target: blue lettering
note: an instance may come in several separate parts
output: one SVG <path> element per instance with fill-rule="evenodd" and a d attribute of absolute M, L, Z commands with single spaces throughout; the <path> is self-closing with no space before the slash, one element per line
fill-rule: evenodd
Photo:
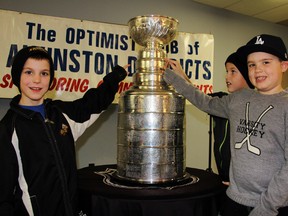
<path fill-rule="evenodd" d="M 192 77 L 192 70 L 191 72 L 190 67 L 194 66 L 193 65 L 193 61 L 191 59 L 187 59 L 185 62 L 185 66 L 184 69 L 185 67 L 185 72 L 188 78 L 191 79 Z"/>
<path fill-rule="evenodd" d="M 120 49 L 123 50 L 127 50 L 128 49 L 128 45 L 127 40 L 129 39 L 127 35 L 123 35 L 120 37 L 120 41 L 122 45 L 120 45 Z"/>
<path fill-rule="evenodd" d="M 130 78 L 136 71 L 136 64 L 137 58 L 134 56 L 128 56 L 128 64 L 130 64 L 130 68 L 129 66 L 128 71 L 129 72 L 128 75 Z"/>
<path fill-rule="evenodd" d="M 206 74 L 203 75 L 203 78 L 206 80 L 210 80 L 211 78 L 211 74 L 212 76 L 211 72 L 208 67 L 212 66 L 211 65 L 211 62 L 209 61 L 204 61 L 203 64 L 203 68 L 206 73 Z"/>
<path fill-rule="evenodd" d="M 194 46 L 190 44 L 188 44 L 188 49 L 187 53 L 188 55 L 192 55 L 194 52 L 192 51 L 195 51 L 195 55 L 198 55 L 199 49 L 198 50 L 199 46 L 199 41 L 196 41 L 194 44 Z"/>
<path fill-rule="evenodd" d="M 97 74 L 103 74 L 104 72 L 104 65 L 105 59 L 103 54 L 101 53 L 97 53 L 95 56 L 94 63 L 95 61 L 94 72 Z"/>
<path fill-rule="evenodd" d="M 90 67 L 90 57 L 94 54 L 90 51 L 83 51 L 83 53 L 85 60 L 85 70 L 84 68 L 85 73 L 89 73 Z"/>
<path fill-rule="evenodd" d="M 104 33 L 102 34 L 101 47 L 104 48 L 113 48 L 113 43 L 114 39 L 113 34 L 108 34 L 108 37 L 106 33 Z"/>
<path fill-rule="evenodd" d="M 67 28 L 66 33 L 66 43 L 71 44 L 75 43 L 74 42 L 75 34 L 75 30 L 72 28 Z"/>
<path fill-rule="evenodd" d="M 73 50 L 70 52 L 70 56 L 69 54 L 71 61 L 75 64 L 73 65 L 69 65 L 69 70 L 72 72 L 78 72 L 80 69 L 80 64 L 76 57 L 80 57 L 80 52 L 77 50 Z"/>
<path fill-rule="evenodd" d="M 54 68 L 58 69 L 58 63 L 59 63 L 61 70 L 62 71 L 66 71 L 67 69 L 67 49 L 64 49 L 63 51 L 63 55 L 62 57 L 61 50 L 59 48 L 55 48 L 54 51 Z"/>
<path fill-rule="evenodd" d="M 91 46 L 92 46 L 92 37 L 95 33 L 95 32 L 91 30 L 87 30 L 88 36 L 88 45 Z"/>
<path fill-rule="evenodd" d="M 80 41 L 85 38 L 85 31 L 82 29 L 77 29 L 76 40 L 76 44 L 80 44 Z"/>
<path fill-rule="evenodd" d="M 113 56 L 108 54 L 107 53 L 106 60 L 106 74 L 108 74 L 112 69 L 112 68 L 118 64 L 118 55 L 114 55 L 114 59 L 113 60 Z"/>
<path fill-rule="evenodd" d="M 14 57 L 17 53 L 18 51 L 18 49 L 16 44 L 11 44 L 7 60 L 6 65 L 6 67 L 10 67 L 12 66 L 12 62 L 14 61 L 12 61 Z"/>
<path fill-rule="evenodd" d="M 32 39 L 33 27 L 37 24 L 30 22 L 26 22 L 26 24 L 28 27 L 28 39 Z"/>
<path fill-rule="evenodd" d="M 171 53 L 171 54 L 175 54 L 178 53 L 178 41 L 175 40 L 171 42 L 170 45 L 171 49 L 170 47 Z"/>
<path fill-rule="evenodd" d="M 199 67 L 201 64 L 201 60 L 195 60 L 194 63 L 196 64 L 195 69 L 195 79 L 199 79 L 199 74 L 200 68 Z"/>
<path fill-rule="evenodd" d="M 166 52 L 168 53 L 170 52 L 172 54 L 177 54 L 179 51 L 178 45 L 178 41 L 174 40 L 172 41 L 171 41 L 169 45 L 166 45 Z"/>

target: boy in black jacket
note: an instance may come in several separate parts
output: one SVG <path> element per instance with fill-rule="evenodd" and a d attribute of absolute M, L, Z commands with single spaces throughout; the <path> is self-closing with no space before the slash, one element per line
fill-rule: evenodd
<path fill-rule="evenodd" d="M 77 172 L 74 143 L 85 131 L 113 101 L 118 88 L 118 83 L 126 77 L 127 73 L 125 69 L 119 66 L 114 67 L 112 72 L 106 75 L 103 82 L 99 87 L 88 90 L 82 98 L 69 102 L 59 100 L 43 99 L 50 86 L 54 77 L 53 61 L 47 51 L 40 47 L 32 46 L 23 49 L 18 52 L 14 59 L 11 72 L 13 82 L 21 93 L 12 99 L 9 110 L 0 123 L 0 169 L 1 173 L 0 184 L 0 215 L 10 216 L 14 215 L 21 216 L 27 215 L 42 216 L 73 216 L 81 213 L 77 207 Z"/>

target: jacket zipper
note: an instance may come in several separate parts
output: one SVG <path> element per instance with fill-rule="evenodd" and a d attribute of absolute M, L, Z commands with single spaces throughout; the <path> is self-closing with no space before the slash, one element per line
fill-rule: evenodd
<path fill-rule="evenodd" d="M 64 201 L 65 211 L 67 216 L 72 216 L 74 215 L 69 197 L 69 194 L 67 184 L 66 185 L 67 179 L 64 167 L 59 149 L 58 150 L 57 142 L 53 133 L 53 131 L 50 125 L 55 123 L 47 118 L 45 118 L 45 127 L 48 137 L 50 141 L 53 152 L 53 154 L 55 158 L 58 171 L 62 188 L 63 195 Z"/>

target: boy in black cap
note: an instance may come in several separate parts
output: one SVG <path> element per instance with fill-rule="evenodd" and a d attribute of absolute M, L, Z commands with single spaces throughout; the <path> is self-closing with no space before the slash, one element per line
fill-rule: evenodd
<path fill-rule="evenodd" d="M 229 119 L 231 135 L 230 143 L 231 145 L 231 158 L 229 178 L 230 182 L 227 192 L 229 198 L 226 204 L 222 216 L 288 216 L 288 164 L 287 160 L 288 156 L 288 92 L 281 87 L 283 73 L 288 69 L 287 53 L 286 48 L 281 38 L 271 35 L 260 35 L 255 37 L 237 51 L 241 55 L 248 59 L 247 60 L 249 79 L 257 91 L 245 88 L 221 98 L 207 96 L 185 79 L 186 76 L 181 67 L 172 60 L 168 62 L 174 70 L 166 69 L 164 75 L 164 79 L 168 84 L 172 84 L 179 93 L 186 97 L 190 102 L 203 111 L 213 115 Z"/>
<path fill-rule="evenodd" d="M 54 77 L 54 72 L 53 61 L 51 57 L 46 50 L 41 47 L 32 46 L 32 47 L 25 48 L 19 51 L 18 53 L 13 60 L 13 62 L 11 72 L 13 83 L 13 84 L 17 86 L 19 90 L 19 92 L 21 92 L 20 87 L 20 82 L 21 72 L 24 66 L 24 65 L 29 57 L 32 57 L 37 60 L 37 59 L 41 60 L 48 60 L 50 73 L 50 77 L 49 86 L 52 84 Z"/>
<path fill-rule="evenodd" d="M 57 100 L 43 99 L 54 78 L 53 62 L 46 50 L 40 47 L 31 46 L 23 49 L 18 52 L 14 59 L 11 72 L 13 83 L 18 87 L 20 94 L 13 98 L 10 104 L 10 109 L 0 122 L 0 169 L 1 173 L 0 184 L 0 215 L 10 216 L 14 215 L 71 216 L 80 215 L 80 211 L 77 206 L 77 172 L 74 143 L 84 132 L 112 102 L 118 89 L 118 83 L 126 77 L 127 73 L 125 69 L 119 66 L 114 67 L 112 72 L 106 75 L 102 84 L 97 88 L 89 89 L 82 98 L 69 102 Z"/>
<path fill-rule="evenodd" d="M 282 78 L 283 74 L 286 70 L 287 58 L 287 52 L 286 47 L 284 43 L 280 37 L 264 34 L 257 36 L 253 38 L 244 46 L 239 48 L 238 51 L 240 54 L 247 57 L 247 62 L 249 73 L 249 78 L 253 85 L 255 86 L 259 93 L 266 94 L 272 94 L 277 93 L 283 91 L 282 82 Z"/>

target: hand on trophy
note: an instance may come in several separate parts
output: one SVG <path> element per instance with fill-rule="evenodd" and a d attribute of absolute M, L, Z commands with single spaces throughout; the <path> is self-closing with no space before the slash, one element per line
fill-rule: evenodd
<path fill-rule="evenodd" d="M 182 68 L 182 67 L 178 61 L 176 60 L 171 59 L 167 58 L 165 60 L 166 64 L 165 62 L 165 69 L 168 68 L 169 68 L 169 65 L 171 67 L 173 71 L 179 74 L 182 78 L 191 83 L 190 79 L 187 76 Z"/>

